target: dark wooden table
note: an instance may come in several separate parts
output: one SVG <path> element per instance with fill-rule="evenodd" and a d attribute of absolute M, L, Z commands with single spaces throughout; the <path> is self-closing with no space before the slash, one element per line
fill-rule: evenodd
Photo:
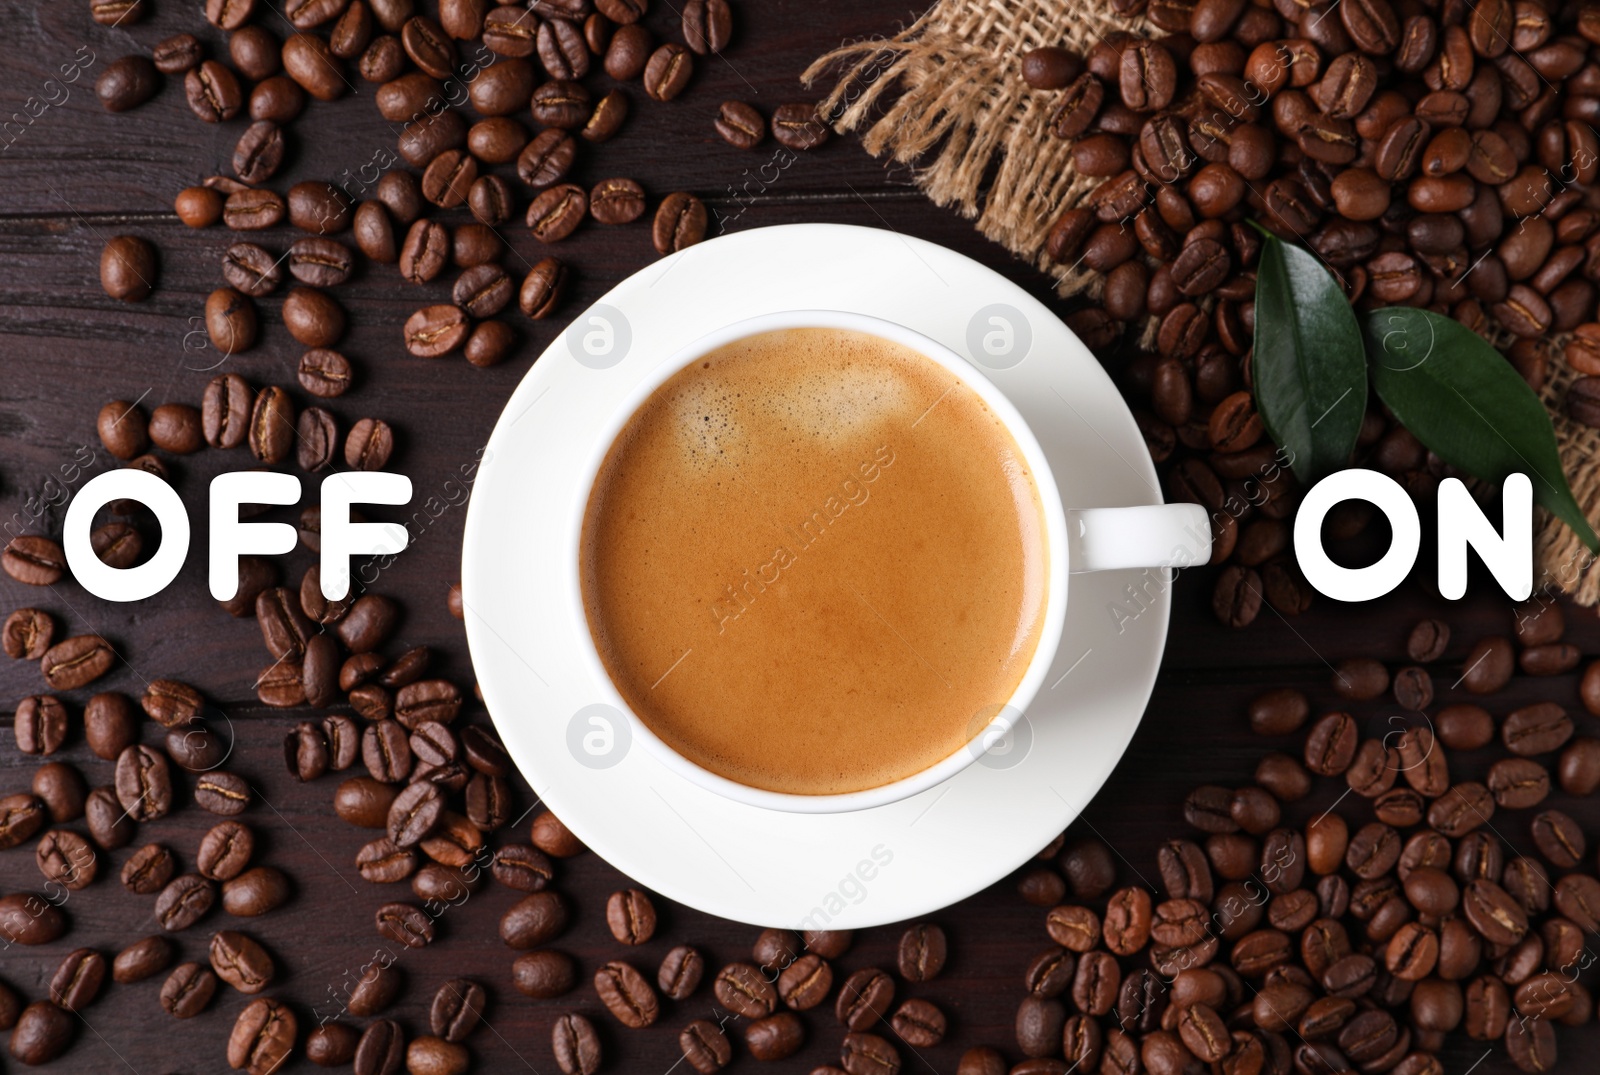
<path fill-rule="evenodd" d="M 175 192 L 209 174 L 226 173 L 241 122 L 212 127 L 194 120 L 174 79 L 146 106 L 116 117 L 100 109 L 92 83 L 108 62 L 187 29 L 223 54 L 222 36 L 199 21 L 194 1 L 151 0 L 152 18 L 124 30 L 95 26 L 83 0 L 45 4 L 0 0 L 0 116 L 0 413 L 0 517 L 9 532 L 60 533 L 67 495 L 113 462 L 95 438 L 95 411 L 108 399 L 197 403 L 217 356 L 193 345 L 229 232 L 185 229 L 170 212 Z M 244 452 L 209 452 L 170 461 L 176 484 L 195 512 L 195 543 L 179 580 L 148 603 L 108 605 L 69 582 L 41 591 L 0 576 L 0 612 L 31 604 L 50 610 L 64 633 L 102 632 L 126 661 L 94 688 L 140 693 L 146 680 L 168 675 L 195 684 L 229 716 L 238 738 L 228 765 L 261 792 L 246 818 L 260 835 L 259 859 L 287 870 L 297 891 L 285 908 L 245 924 L 275 955 L 280 974 L 271 991 L 299 1012 L 303 1031 L 376 948 L 371 912 L 383 900 L 410 897 L 404 884 L 380 891 L 355 877 L 354 852 L 371 835 L 338 822 L 329 809 L 336 776 L 301 786 L 285 773 L 279 744 L 304 711 L 271 711 L 255 701 L 251 683 L 266 661 L 255 623 L 222 614 L 205 590 L 205 488 L 212 475 L 252 463 Z M 1481 583 L 1470 600 L 1450 605 L 1413 583 L 1380 602 L 1353 607 L 1323 600 L 1291 623 L 1269 610 L 1246 632 L 1219 628 L 1210 611 L 1208 574 L 1180 580 L 1165 670 L 1129 755 L 1067 835 L 1102 838 L 1116 851 L 1120 883 L 1156 886 L 1156 847 L 1183 830 L 1181 799 L 1195 783 L 1245 784 L 1263 747 L 1243 719 L 1246 700 L 1267 685 L 1300 684 L 1327 707 L 1331 662 L 1364 653 L 1400 663 L 1407 629 L 1421 615 L 1441 615 L 1455 626 L 1454 642 L 1435 670 L 1441 701 L 1452 700 L 1461 657 L 1479 636 L 1509 633 L 1509 603 Z M 945 244 L 993 267 L 1059 309 L 1045 279 L 919 196 L 905 167 L 885 166 L 842 138 L 762 178 L 773 144 L 745 153 L 722 144 L 710 130 L 717 103 L 731 96 L 770 109 L 804 95 L 796 76 L 815 55 L 849 37 L 890 32 L 916 14 L 895 0 L 819 4 L 787 0 L 743 0 L 734 48 L 700 66 L 689 93 L 663 106 L 637 93 L 624 135 L 584 156 L 577 181 L 634 175 L 656 196 L 682 188 L 702 196 L 729 230 L 818 219 L 890 228 Z M 359 366 L 359 386 L 329 406 L 345 425 L 367 415 L 388 419 L 401 438 L 392 464 L 423 490 L 436 488 L 484 442 L 504 400 L 562 323 L 512 318 L 522 339 L 514 359 L 492 370 L 409 357 L 398 345 L 400 323 L 421 301 L 446 301 L 450 276 L 418 290 L 387 267 L 367 267 L 337 293 L 352 321 L 342 348 Z M 678 1062 L 677 1030 L 711 1008 L 709 989 L 668 1008 L 654 1029 L 628 1032 L 604 1014 L 588 984 L 558 1002 L 531 1002 L 512 989 L 497 920 L 517 895 L 492 885 L 443 918 L 439 943 L 400 959 L 409 989 L 391 1013 L 412 1033 L 425 1032 L 427 998 L 444 978 L 469 974 L 492 991 L 488 1025 L 470 1041 L 480 1071 L 555 1071 L 548 1036 L 555 1016 L 573 1007 L 593 1015 L 604 1034 L 610 1072 L 667 1072 Z M 1025 961 L 1046 944 L 1042 911 L 1021 901 L 1010 878 L 935 916 L 951 935 L 951 961 L 940 979 L 901 991 L 937 1001 L 953 1025 L 941 1046 L 905 1054 L 905 1071 L 951 1073 L 965 1047 L 992 1042 L 1017 1058 L 1011 1027 Z M 245 999 L 225 988 L 205 1015 L 180 1024 L 159 1009 L 160 978 L 108 990 L 83 1016 L 74 1047 L 47 1071 L 223 1071 L 223 1043 Z M 377 587 L 404 602 L 405 616 L 394 646 L 432 646 L 439 673 L 469 685 L 472 675 L 461 625 L 446 614 L 445 590 L 455 580 L 464 512 L 458 505 L 433 522 Z M 129 895 L 115 879 L 132 847 L 101 856 L 99 880 L 64 903 L 72 928 L 59 942 L 0 954 L 0 979 L 38 999 L 63 954 L 85 944 L 109 953 L 158 929 L 149 897 Z M 305 178 L 344 179 L 393 151 L 394 137 L 361 84 L 358 95 L 311 107 L 294 128 L 292 161 L 275 186 Z M 560 946 L 577 957 L 584 982 L 601 961 L 619 956 L 599 909 L 625 878 L 591 854 L 561 864 L 559 882 L 577 913 Z M 561 251 L 578 273 L 565 310 L 574 312 L 654 257 L 646 222 L 618 229 L 586 228 Z M 632 959 L 650 970 L 675 943 L 697 944 L 713 966 L 747 956 L 756 931 L 660 901 L 662 928 Z M 103 295 L 96 275 L 103 242 L 121 232 L 148 237 L 161 251 L 159 287 L 149 302 L 129 307 Z M 257 384 L 293 384 L 298 348 L 277 321 L 277 297 L 263 301 L 263 342 L 225 365 Z M 169 844 L 186 867 L 212 817 L 192 806 L 142 828 L 136 840 Z M 841 1035 L 828 1006 L 806 1015 L 807 1047 L 772 1071 L 801 1072 L 834 1060 Z M 1540 698 L 1576 706 L 1576 675 L 1515 682 L 1495 711 Z M 838 970 L 892 963 L 898 928 L 862 933 Z M 1512 1070 L 1498 1051 L 1455 1037 L 1445 1055 L 1449 1072 Z M 38 889 L 31 845 L 0 854 L 0 892 Z M 44 687 L 33 663 L 0 661 L 0 693 L 7 707 Z M 27 788 L 38 759 L 22 755 L 0 731 L 0 792 Z M 1590 1070 L 1600 1032 L 1561 1030 L 1562 1071 Z M 93 757 L 77 731 L 60 756 L 82 768 L 92 786 L 110 783 L 112 764 Z M 1600 652 L 1600 624 L 1591 610 L 1569 610 L 1569 635 L 1590 657 Z M 227 924 L 221 911 L 177 938 L 184 959 L 202 959 L 210 932 Z M 1286 816 L 1300 824 L 1343 789 L 1328 783 Z M 509 267 L 535 259 L 537 244 L 511 225 Z M 1600 830 L 1600 808 L 1556 794 L 1551 802 Z M 1526 818 L 1501 815 L 1495 826 L 1512 845 L 1527 846 Z M 313 557 L 303 548 L 283 559 L 283 578 L 295 585 Z M 1488 754 L 1455 762 L 1456 779 L 1482 775 Z M 677 36 L 666 0 L 649 17 L 659 34 Z M 1385 709 L 1375 702 L 1356 711 L 1378 728 Z M 285 226 L 265 241 L 280 250 L 291 238 Z M 75 718 L 88 690 L 71 694 Z"/>

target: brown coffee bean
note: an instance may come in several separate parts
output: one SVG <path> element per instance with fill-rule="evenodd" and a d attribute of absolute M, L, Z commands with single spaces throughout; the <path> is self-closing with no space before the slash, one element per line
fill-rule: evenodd
<path fill-rule="evenodd" d="M 718 1024 L 702 1019 L 698 1019 L 690 1022 L 679 1034 L 679 1045 L 684 1057 L 695 1070 L 703 1075 L 710 1075 L 728 1065 L 732 1058 L 732 1048 L 723 1029 Z"/>
<path fill-rule="evenodd" d="M 774 986 L 758 968 L 748 963 L 733 963 L 721 968 L 713 983 L 713 991 L 719 1004 L 736 1013 L 750 1019 L 759 1019 L 771 1014 L 775 1008 L 778 997 Z M 838 1003 L 845 1005 L 845 994 L 852 984 L 848 981 Z M 873 1020 L 882 1015 L 881 1010 Z"/>
<path fill-rule="evenodd" d="M 500 922 L 500 934 L 503 941 L 512 949 L 525 950 L 542 946 L 562 933 L 569 919 L 565 903 L 558 894 L 546 890 L 527 895 L 505 913 Z"/>
<path fill-rule="evenodd" d="M 176 949 L 170 941 L 163 937 L 152 935 L 133 943 L 119 952 L 112 962 L 112 977 L 118 984 L 129 984 L 147 979 L 167 969 L 175 956 Z"/>
<path fill-rule="evenodd" d="M 659 1014 L 659 1004 L 653 989 L 638 971 L 625 962 L 612 961 L 602 965 L 596 972 L 594 982 L 596 992 L 609 1011 L 625 1026 L 636 1029 L 653 1025 Z"/>
<path fill-rule="evenodd" d="M 46 1064 L 60 1056 L 72 1042 L 74 1028 L 72 1017 L 65 1009 L 50 1001 L 40 1000 L 30 1004 L 19 1012 L 10 1039 L 10 1051 L 17 1060 L 28 1065 Z"/>
<path fill-rule="evenodd" d="M 558 1066 L 565 1075 L 594 1075 L 601 1065 L 602 1055 L 600 1040 L 591 1023 L 583 1015 L 568 1013 L 557 1018 L 552 1030 L 552 1049 Z"/>
<path fill-rule="evenodd" d="M 886 1074 L 900 1070 L 900 1058 L 896 1049 L 885 1039 L 875 1034 L 860 1032 L 853 1032 L 845 1035 L 840 1051 L 840 1063 L 847 1075 L 869 1075 L 880 1072 Z"/>
<path fill-rule="evenodd" d="M 173 970 L 163 985 L 160 996 L 162 1008 L 176 1018 L 187 1019 L 199 1014 L 207 1008 L 217 988 L 217 979 L 211 971 L 199 963 L 183 963 Z"/>
<path fill-rule="evenodd" d="M 1545 702 L 1522 707 L 1509 714 L 1501 727 L 1501 738 L 1508 750 L 1519 756 L 1532 756 L 1560 749 L 1573 734 L 1573 723 L 1561 706 L 1555 703 Z"/>
<path fill-rule="evenodd" d="M 0 565 L 11 578 L 28 585 L 52 586 L 65 575 L 67 565 L 65 555 L 60 545 L 51 539 L 35 535 L 24 535 L 12 539 L 0 555 Z"/>

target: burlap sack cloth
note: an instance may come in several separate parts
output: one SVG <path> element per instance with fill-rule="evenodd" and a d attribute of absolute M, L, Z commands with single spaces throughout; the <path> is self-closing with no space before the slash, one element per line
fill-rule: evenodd
<path fill-rule="evenodd" d="M 1021 78 L 1021 56 L 1038 45 L 1063 45 L 1081 54 L 1112 29 L 1161 36 L 1145 19 L 1116 17 L 1105 0 L 941 0 L 896 36 L 849 43 L 819 58 L 803 75 L 805 83 L 834 82 L 818 111 L 840 132 L 858 131 L 868 152 L 914 166 L 917 183 L 936 205 L 953 207 L 976 224 L 978 231 L 1056 279 L 1060 294 L 1097 296 L 1101 281 L 1088 269 L 1054 264 L 1043 251 L 1048 228 L 1064 210 L 1078 203 L 1101 181 L 1075 174 L 1068 141 L 1051 136 L 1047 128 L 1055 94 L 1030 90 Z M 1600 433 L 1567 419 L 1561 405 L 1574 375 L 1555 346 L 1542 396 L 1554 420 L 1562 459 L 1575 496 L 1591 521 L 1600 516 Z M 1535 537 L 1535 590 L 1562 589 L 1584 606 L 1600 603 L 1600 566 L 1567 527 L 1541 509 Z"/>

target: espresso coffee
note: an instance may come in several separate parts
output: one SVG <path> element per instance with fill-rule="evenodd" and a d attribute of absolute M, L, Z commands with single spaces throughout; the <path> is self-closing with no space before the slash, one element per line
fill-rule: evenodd
<path fill-rule="evenodd" d="M 706 355 L 662 384 L 629 419 L 600 468 L 587 505 L 580 547 L 581 586 L 588 623 L 603 664 L 629 707 L 670 747 L 704 768 L 745 785 L 794 794 L 836 794 L 873 788 L 910 776 L 958 750 L 983 728 L 1013 694 L 1033 656 L 1043 628 L 1050 565 L 1041 505 L 1027 461 L 1000 417 L 950 371 L 904 345 L 866 333 L 804 327 L 746 336 Z"/>

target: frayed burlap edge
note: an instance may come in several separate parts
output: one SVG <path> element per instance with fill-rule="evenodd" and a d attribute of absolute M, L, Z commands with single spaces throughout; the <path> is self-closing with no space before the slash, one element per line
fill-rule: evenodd
<path fill-rule="evenodd" d="M 1584 515 L 1594 523 L 1600 510 L 1600 432 L 1567 417 L 1564 407 L 1569 387 L 1579 376 L 1561 356 L 1561 348 L 1552 341 L 1549 376 L 1541 395 L 1554 423 L 1560 457 L 1574 496 Z M 1535 534 L 1536 590 L 1548 588 L 1565 592 L 1580 605 L 1592 606 L 1600 602 L 1600 564 L 1568 526 L 1548 512 L 1543 512 Z"/>
<path fill-rule="evenodd" d="M 816 60 L 801 77 L 808 86 L 826 73 L 839 79 L 818 111 L 838 132 L 860 131 L 863 145 L 872 154 L 916 166 L 916 182 L 936 205 L 955 208 L 983 234 L 1055 278 L 1061 295 L 1098 291 L 1099 276 L 1085 269 L 1054 264 L 1043 251 L 1049 227 L 1064 209 L 1080 202 L 1100 181 L 1077 175 L 1070 164 L 1070 142 L 1051 136 L 1048 126 L 1054 95 L 1029 90 L 1021 76 L 1022 55 L 1040 45 L 1062 45 L 1082 55 L 1111 29 L 1154 32 L 1146 20 L 1117 18 L 1103 0 L 1080 3 L 1039 0 L 941 0 L 896 37 L 848 43 Z"/>
<path fill-rule="evenodd" d="M 1051 136 L 1047 125 L 1055 95 L 1031 91 L 1021 78 L 1021 57 L 1039 45 L 1062 45 L 1081 54 L 1112 29 L 1157 36 L 1147 20 L 1116 17 L 1105 0 L 941 0 L 895 37 L 851 42 L 820 57 L 801 76 L 808 87 L 826 74 L 838 79 L 818 111 L 839 133 L 858 131 L 868 153 L 914 166 L 917 185 L 939 206 L 955 208 L 983 234 L 1055 279 L 1059 294 L 1099 296 L 1100 277 L 1085 268 L 1054 263 L 1043 250 L 1049 228 L 1064 210 L 1081 202 L 1100 182 L 1074 173 L 1068 141 Z M 1559 340 L 1551 340 L 1550 373 L 1541 395 L 1555 425 L 1561 458 L 1578 504 L 1592 521 L 1600 512 L 1600 433 L 1565 417 L 1565 396 L 1576 376 L 1560 356 Z M 1551 514 L 1542 511 L 1535 536 L 1536 590 L 1561 590 L 1583 605 L 1600 604 L 1600 567 L 1573 532 Z"/>

